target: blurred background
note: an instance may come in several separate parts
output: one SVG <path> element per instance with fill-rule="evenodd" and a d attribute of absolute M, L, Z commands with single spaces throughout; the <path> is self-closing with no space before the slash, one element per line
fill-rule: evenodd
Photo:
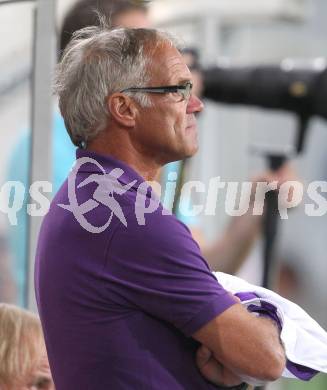
<path fill-rule="evenodd" d="M 51 73 L 56 58 L 55 37 L 63 15 L 75 0 L 42 0 L 38 1 L 0 1 L 0 33 L 1 39 L 0 70 L 0 179 L 1 183 L 0 204 L 0 301 L 33 307 L 33 255 L 35 248 L 35 238 L 41 217 L 31 222 L 28 229 L 23 229 L 20 222 L 27 217 L 28 187 L 23 195 L 22 209 L 18 214 L 17 226 L 11 226 L 6 210 L 13 204 L 12 196 L 4 185 L 8 178 L 12 157 L 22 136 L 33 127 L 39 138 L 29 149 L 28 167 L 22 155 L 22 168 L 33 178 L 46 179 L 52 152 L 50 143 L 51 112 L 57 103 L 49 97 Z M 200 5 L 198 0 L 155 0 L 150 2 L 151 16 L 157 26 L 177 34 L 187 45 L 198 49 L 203 66 L 249 66 L 289 64 L 287 58 L 307 69 L 314 66 L 323 69 L 327 60 L 327 0 L 202 0 Z M 281 111 L 219 104 L 206 100 L 206 109 L 200 120 L 200 151 L 192 160 L 188 175 L 193 180 L 201 180 L 207 185 L 211 177 L 220 176 L 222 181 L 243 181 L 263 170 L 266 165 L 265 152 L 268 147 L 281 152 L 296 147 L 297 116 Z M 289 213 L 289 220 L 281 220 L 275 256 L 283 271 L 279 283 L 280 292 L 299 304 L 327 330 L 327 215 L 312 217 L 305 215 L 303 204 Z M 306 189 L 309 183 L 316 180 L 327 181 L 327 123 L 324 119 L 314 118 L 310 121 L 303 153 L 291 159 Z M 216 216 L 200 216 L 200 223 L 207 239 L 212 239 L 224 229 L 228 216 L 225 211 L 223 190 L 218 200 Z M 252 282 L 259 283 L 262 271 L 262 243 L 260 240 L 241 270 L 240 275 Z M 327 376 L 321 375 L 309 383 L 287 380 L 272 384 L 268 389 L 327 389 Z M 17 270 L 17 254 L 24 257 L 24 269 Z"/>

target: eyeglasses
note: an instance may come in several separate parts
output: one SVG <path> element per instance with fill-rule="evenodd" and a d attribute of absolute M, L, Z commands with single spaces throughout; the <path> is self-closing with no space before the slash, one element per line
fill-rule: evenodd
<path fill-rule="evenodd" d="M 190 98 L 192 91 L 193 86 L 192 82 L 189 81 L 182 85 L 165 86 L 157 87 L 133 87 L 124 89 L 120 91 L 121 93 L 128 92 L 141 92 L 148 93 L 165 94 L 170 93 L 179 95 L 179 100 L 177 101 L 182 101 L 187 100 Z"/>

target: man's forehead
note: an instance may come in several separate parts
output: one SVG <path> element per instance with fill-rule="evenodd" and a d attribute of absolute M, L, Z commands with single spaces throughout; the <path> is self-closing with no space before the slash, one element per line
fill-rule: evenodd
<path fill-rule="evenodd" d="M 153 78 L 158 79 L 161 81 L 167 80 L 167 82 L 174 83 L 190 80 L 193 79 L 183 57 L 179 51 L 174 47 L 167 44 L 155 51 L 153 58 Z"/>

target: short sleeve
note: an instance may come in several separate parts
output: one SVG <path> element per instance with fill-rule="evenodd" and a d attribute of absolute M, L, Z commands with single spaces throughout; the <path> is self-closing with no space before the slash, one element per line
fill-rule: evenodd
<path fill-rule="evenodd" d="M 218 282 L 210 270 L 188 228 L 173 216 L 162 216 L 159 211 L 147 216 L 145 226 L 140 226 L 130 218 L 127 228 L 123 227 L 118 228 L 111 240 L 108 250 L 106 264 L 106 274 L 113 282 L 109 284 L 111 292 L 120 299 L 122 304 L 127 304 L 161 320 L 165 321 L 173 325 L 187 336 L 191 335 L 235 303 L 234 299 Z"/>

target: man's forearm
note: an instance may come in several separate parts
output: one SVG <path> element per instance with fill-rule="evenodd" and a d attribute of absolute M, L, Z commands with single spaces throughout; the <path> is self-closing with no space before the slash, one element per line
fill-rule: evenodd
<path fill-rule="evenodd" d="M 248 335 L 244 334 L 244 338 L 239 344 L 239 357 L 234 356 L 229 361 L 230 355 L 224 362 L 228 368 L 240 376 L 244 375 L 259 379 L 266 381 L 273 381 L 279 378 L 281 375 L 286 363 L 285 352 L 280 340 L 278 327 L 271 319 L 262 317 L 255 317 L 248 323 L 249 331 Z"/>
<path fill-rule="evenodd" d="M 195 338 L 211 350 L 216 360 L 240 377 L 246 376 L 258 379 L 264 381 L 271 381 L 275 380 L 281 376 L 284 369 L 286 360 L 284 350 L 279 337 L 279 330 L 271 320 L 266 318 L 259 318 L 255 317 L 249 313 L 241 305 L 236 304 L 205 326 L 193 336 Z"/>
<path fill-rule="evenodd" d="M 243 381 L 248 383 L 252 383 L 259 379 L 259 380 L 268 381 L 272 381 L 276 380 L 281 377 L 286 364 L 286 357 L 284 348 L 281 340 L 279 335 L 280 331 L 276 322 L 268 317 L 256 317 L 259 323 L 255 325 L 260 327 L 259 328 L 264 330 L 267 338 L 270 338 L 269 344 L 270 352 L 269 357 L 266 361 L 266 367 L 262 366 L 262 370 L 267 377 L 265 378 L 260 375 L 252 376 L 246 375 L 239 373 Z M 270 361 L 270 370 L 267 365 Z M 257 352 L 260 354 L 260 351 Z"/>

